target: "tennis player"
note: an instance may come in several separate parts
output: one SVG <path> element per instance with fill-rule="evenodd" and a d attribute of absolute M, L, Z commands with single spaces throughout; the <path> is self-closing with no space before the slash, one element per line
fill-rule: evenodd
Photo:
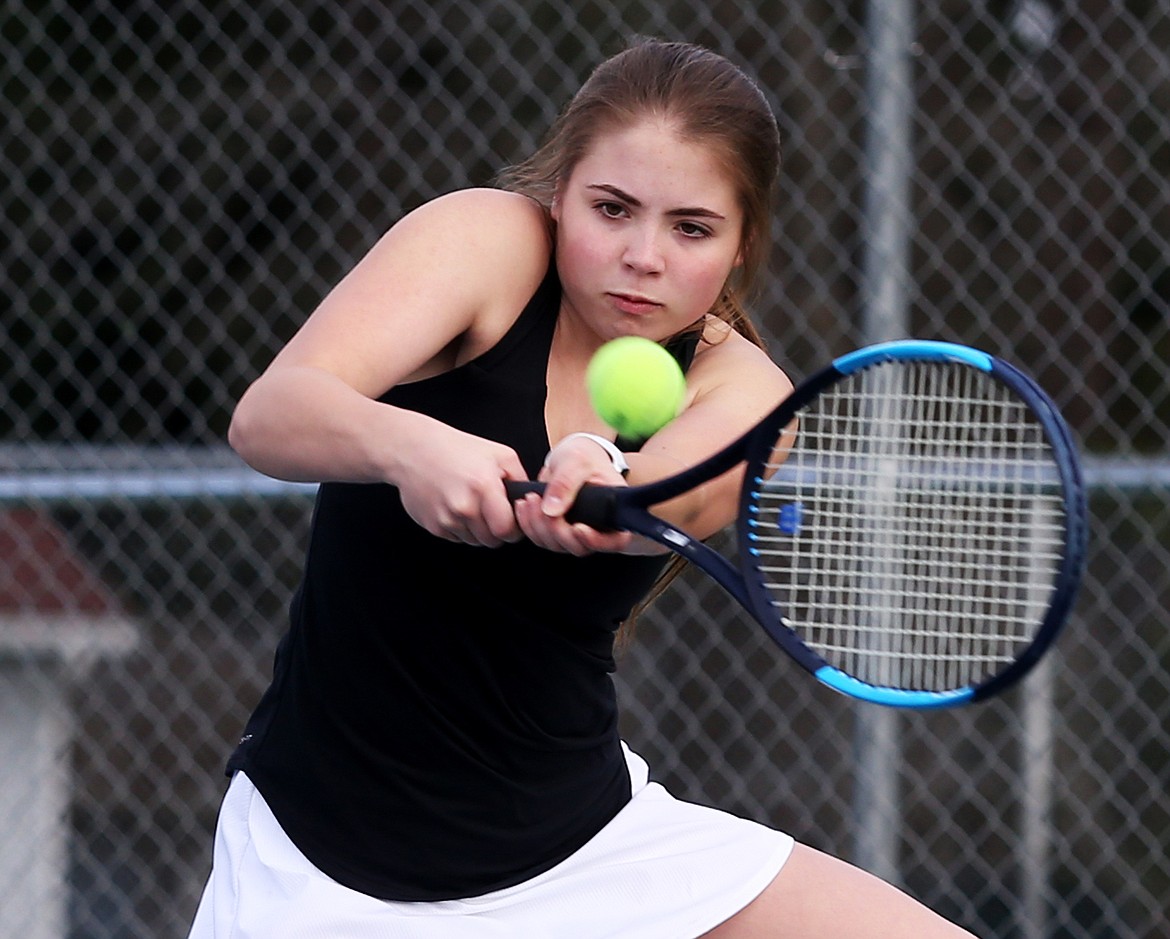
<path fill-rule="evenodd" d="M 582 483 L 644 483 L 702 459 L 755 423 L 791 386 L 761 348 L 742 303 L 768 252 L 770 202 L 779 164 L 777 124 L 757 86 L 727 60 L 699 47 L 643 39 L 600 66 L 558 119 L 541 150 L 503 176 L 499 188 L 453 192 L 406 215 L 336 287 L 238 403 L 229 441 L 258 470 L 284 479 L 321 482 L 301 584 L 292 602 L 290 629 L 277 648 L 274 675 L 227 766 L 231 780 L 219 818 L 211 874 L 190 934 L 193 939 L 288 939 L 330 937 L 638 937 L 755 936 L 947 939 L 967 935 L 892 886 L 763 825 L 670 796 L 619 738 L 613 673 L 615 632 L 663 575 L 666 561 L 656 545 L 566 522 L 564 514 Z M 645 442 L 615 441 L 589 407 L 582 378 L 591 355 L 606 340 L 631 333 L 662 342 L 686 369 L 688 392 L 682 416 Z M 670 504 L 663 514 L 700 536 L 714 533 L 734 518 L 738 474 L 734 472 Z M 549 489 L 512 506 L 502 481 L 540 477 Z"/>

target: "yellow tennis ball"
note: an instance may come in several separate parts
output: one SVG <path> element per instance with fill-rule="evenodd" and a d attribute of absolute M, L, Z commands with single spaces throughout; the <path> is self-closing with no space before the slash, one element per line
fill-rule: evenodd
<path fill-rule="evenodd" d="M 644 439 L 650 436 L 677 416 L 684 401 L 686 386 L 682 370 L 672 355 L 655 341 L 635 336 L 625 336 L 607 342 L 595 353 L 588 366 L 586 374 L 586 386 L 593 408 L 606 424 L 623 437 Z"/>

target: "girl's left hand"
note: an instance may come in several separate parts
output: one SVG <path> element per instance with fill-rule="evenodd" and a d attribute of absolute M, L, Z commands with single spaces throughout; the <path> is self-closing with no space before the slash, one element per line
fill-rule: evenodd
<path fill-rule="evenodd" d="M 634 539 L 629 532 L 602 532 L 580 523 L 572 523 L 564 519 L 582 485 L 588 483 L 611 486 L 627 485 L 615 468 L 609 456 L 601 447 L 585 438 L 575 438 L 561 442 L 551 450 L 538 479 L 547 484 L 544 496 L 530 494 L 515 504 L 516 519 L 525 536 L 535 544 L 546 549 L 581 556 L 596 552 L 622 553 L 629 550 Z"/>

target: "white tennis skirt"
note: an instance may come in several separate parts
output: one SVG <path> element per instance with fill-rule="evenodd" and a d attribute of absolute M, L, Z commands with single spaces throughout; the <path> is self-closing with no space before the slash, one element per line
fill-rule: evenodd
<path fill-rule="evenodd" d="M 427 902 L 397 902 L 376 899 L 341 885 L 316 869 L 289 840 L 261 796 L 242 772 L 235 775 L 223 803 L 217 827 L 212 870 L 188 939 L 520 939 L 636 937 L 640 939 L 685 939 L 701 935 L 745 907 L 771 882 L 792 852 L 791 836 L 717 810 L 677 800 L 657 783 L 648 783 L 646 762 L 626 748 L 634 797 L 604 829 L 568 859 L 524 883 L 473 898 Z"/>

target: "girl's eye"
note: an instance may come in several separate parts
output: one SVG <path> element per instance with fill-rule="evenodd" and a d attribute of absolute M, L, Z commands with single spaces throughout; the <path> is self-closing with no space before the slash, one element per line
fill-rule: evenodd
<path fill-rule="evenodd" d="M 625 209 L 621 204 L 614 202 L 601 202 L 596 205 L 597 210 L 606 218 L 621 218 L 625 213 Z"/>
<path fill-rule="evenodd" d="M 708 237 L 711 233 L 707 227 L 693 222 L 682 222 L 678 227 L 680 232 L 685 236 L 689 238 L 703 238 Z"/>

